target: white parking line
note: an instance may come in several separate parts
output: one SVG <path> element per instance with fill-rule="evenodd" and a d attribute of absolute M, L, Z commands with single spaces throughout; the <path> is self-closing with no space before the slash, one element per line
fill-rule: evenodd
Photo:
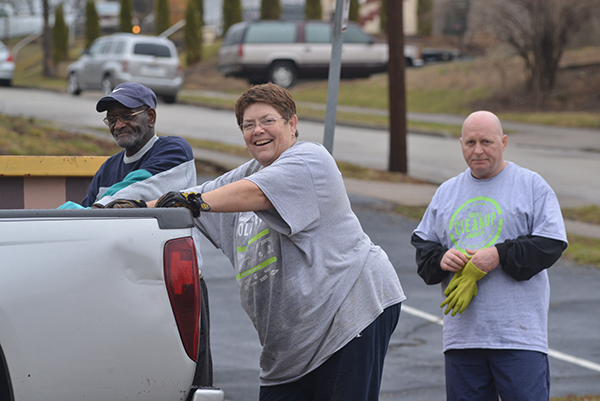
<path fill-rule="evenodd" d="M 548 355 L 554 358 L 580 366 L 594 371 L 600 372 L 600 364 L 595 363 L 581 358 L 576 357 L 551 349 L 548 350 Z M 402 311 L 412 315 L 423 319 L 436 324 L 443 325 L 443 318 L 442 318 L 403 304 L 402 307 Z"/>
<path fill-rule="evenodd" d="M 599 364 L 569 355 L 555 350 L 549 349 L 548 355 L 557 359 L 568 362 L 595 371 L 600 372 L 600 364 Z"/>
<path fill-rule="evenodd" d="M 432 323 L 443 325 L 443 318 L 439 317 L 406 305 L 402 303 L 401 310 L 403 312 L 405 312 L 410 314 L 414 316 L 422 318 Z"/>

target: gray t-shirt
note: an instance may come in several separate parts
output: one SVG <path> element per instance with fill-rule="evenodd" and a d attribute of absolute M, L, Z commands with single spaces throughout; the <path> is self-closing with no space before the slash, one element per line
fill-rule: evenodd
<path fill-rule="evenodd" d="M 405 299 L 398 277 L 385 252 L 370 241 L 351 209 L 341 175 L 333 159 L 323 146 L 315 143 L 299 142 L 283 153 L 272 165 L 264 168 L 253 160 L 212 181 L 191 190 L 206 192 L 229 183 L 245 178 L 257 184 L 273 204 L 275 209 L 259 212 L 233 213 L 203 213 L 197 222 L 199 228 L 229 259 L 234 267 L 241 295 L 241 304 L 256 328 L 263 350 L 261 357 L 261 385 L 275 385 L 294 381 L 313 370 L 360 333 L 387 307 L 399 303 Z"/>
<path fill-rule="evenodd" d="M 559 203 L 551 188 L 539 174 L 510 162 L 499 174 L 489 179 L 480 180 L 473 177 L 469 169 L 444 183 L 437 190 L 420 224 L 414 232 L 423 239 L 437 242 L 446 247 L 460 250 L 485 248 L 527 234 L 559 240 L 566 242 L 566 235 Z M 444 315 L 443 350 L 477 348 L 531 350 L 548 353 L 547 318 L 549 304 L 549 284 L 547 270 L 542 271 L 527 281 L 516 281 L 498 267 L 478 281 L 478 292 L 462 315 Z M 451 275 L 441 283 L 443 291 L 451 280 Z"/>

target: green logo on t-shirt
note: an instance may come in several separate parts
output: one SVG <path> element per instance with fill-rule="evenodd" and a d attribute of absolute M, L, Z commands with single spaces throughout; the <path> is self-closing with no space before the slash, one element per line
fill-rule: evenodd
<path fill-rule="evenodd" d="M 468 200 L 457 209 L 452 216 L 449 225 L 450 238 L 458 250 L 465 252 L 466 248 L 473 249 L 478 249 L 493 246 L 501 233 L 503 224 L 502 212 L 500 207 L 496 201 L 487 197 L 477 197 Z"/>

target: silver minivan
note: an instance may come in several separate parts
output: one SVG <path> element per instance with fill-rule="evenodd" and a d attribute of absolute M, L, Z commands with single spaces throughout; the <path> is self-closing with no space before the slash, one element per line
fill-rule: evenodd
<path fill-rule="evenodd" d="M 15 69 L 15 64 L 14 59 L 9 49 L 0 40 L 0 85 L 5 86 L 10 86 L 14 77 Z"/>
<path fill-rule="evenodd" d="M 291 87 L 298 78 L 327 78 L 331 54 L 332 24 L 324 21 L 258 21 L 237 23 L 228 29 L 218 54 L 218 69 L 227 76 L 246 78 L 252 84 L 261 83 L 270 81 L 282 87 Z M 388 60 L 388 45 L 363 31 L 359 25 L 351 22 L 344 33 L 342 52 L 342 65 L 341 74 L 342 78 L 367 77 L 372 74 L 386 71 Z M 418 49 L 405 46 L 405 55 L 408 65 L 423 65 Z"/>
<path fill-rule="evenodd" d="M 104 94 L 108 94 L 119 84 L 125 82 L 137 82 L 150 88 L 167 103 L 175 102 L 177 94 L 183 84 L 183 72 L 174 43 L 167 38 L 126 33 L 117 33 L 96 39 L 88 49 L 84 50 L 80 58 L 68 66 L 67 71 L 68 82 L 67 91 L 73 95 L 79 95 L 82 91 L 94 89 L 101 90 Z"/>

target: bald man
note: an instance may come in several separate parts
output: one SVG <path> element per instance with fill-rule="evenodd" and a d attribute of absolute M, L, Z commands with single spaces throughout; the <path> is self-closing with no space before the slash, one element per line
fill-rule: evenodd
<path fill-rule="evenodd" d="M 460 142 L 467 169 L 438 188 L 422 220 L 412 235 L 411 242 L 416 249 L 418 272 L 427 285 L 441 284 L 444 313 L 443 348 L 445 360 L 447 400 L 518 400 L 548 401 L 549 397 L 550 379 L 548 360 L 547 320 L 549 304 L 549 283 L 546 269 L 554 264 L 568 245 L 559 203 L 554 192 L 540 175 L 503 159 L 508 140 L 496 115 L 487 111 L 476 111 L 464 120 Z"/>

